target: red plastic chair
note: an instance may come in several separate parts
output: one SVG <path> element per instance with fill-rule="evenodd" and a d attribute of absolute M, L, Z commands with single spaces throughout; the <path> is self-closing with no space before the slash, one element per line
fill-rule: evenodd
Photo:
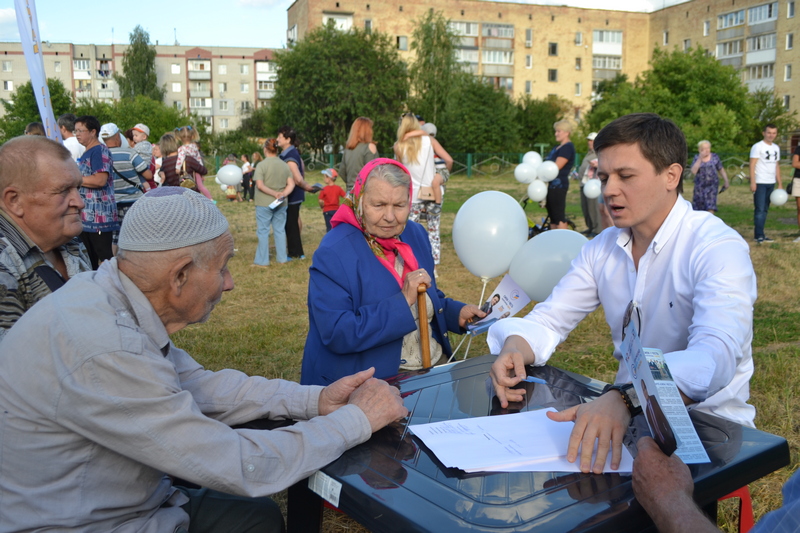
<path fill-rule="evenodd" d="M 719 499 L 718 501 L 722 501 L 731 498 L 739 498 L 739 533 L 747 533 L 754 525 L 754 518 L 750 493 L 748 486 L 744 486 Z"/>

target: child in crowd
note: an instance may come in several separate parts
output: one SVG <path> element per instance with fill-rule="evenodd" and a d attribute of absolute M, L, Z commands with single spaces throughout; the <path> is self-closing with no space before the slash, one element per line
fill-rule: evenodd
<path fill-rule="evenodd" d="M 199 161 L 202 161 L 202 156 L 196 143 L 199 139 L 199 135 L 196 129 L 189 125 L 175 129 L 175 133 L 182 144 L 178 150 L 178 156 L 176 162 L 176 169 L 180 169 L 187 155 L 192 157 Z M 195 173 L 194 178 L 198 191 L 209 199 L 213 198 L 204 184 L 203 176 Z"/>
<path fill-rule="evenodd" d="M 335 184 L 335 180 L 338 175 L 337 171 L 332 168 L 321 171 L 324 178 L 325 186 L 320 192 L 318 198 L 319 204 L 322 209 L 327 231 L 331 231 L 331 219 L 339 207 L 339 199 L 345 196 L 343 189 Z"/>
<path fill-rule="evenodd" d="M 143 124 L 139 123 L 132 128 L 132 134 L 135 144 L 133 148 L 145 161 L 152 161 L 152 144 L 147 140 L 150 134 L 150 131 L 149 127 Z"/>

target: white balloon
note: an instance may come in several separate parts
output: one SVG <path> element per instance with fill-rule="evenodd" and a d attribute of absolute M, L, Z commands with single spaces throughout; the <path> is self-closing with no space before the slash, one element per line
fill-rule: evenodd
<path fill-rule="evenodd" d="M 452 233 L 453 241 L 456 252 L 463 265 L 475 276 L 491 278 L 496 277 L 506 272 L 513 258 L 528 238 L 528 219 L 519 203 L 510 195 L 497 191 L 484 191 L 469 198 L 458 211 L 453 224 Z"/>
<path fill-rule="evenodd" d="M 220 177 L 215 177 L 215 182 L 218 184 L 222 185 L 222 183 L 219 178 Z"/>
<path fill-rule="evenodd" d="M 548 186 L 538 178 L 530 183 L 527 189 L 527 193 L 528 197 L 531 201 L 538 202 L 546 199 Z"/>
<path fill-rule="evenodd" d="M 228 164 L 218 170 L 217 177 L 222 184 L 229 185 L 237 185 L 242 181 L 243 175 L 241 168 L 234 164 Z"/>
<path fill-rule="evenodd" d="M 555 179 L 558 175 L 559 171 L 558 167 L 555 162 L 551 161 L 543 161 L 539 166 L 537 170 L 537 175 L 539 179 L 545 182 L 549 182 Z"/>
<path fill-rule="evenodd" d="M 220 189 L 221 187 L 222 192 L 227 192 L 227 188 L 228 186 L 224 184 L 220 184 Z"/>
<path fill-rule="evenodd" d="M 533 151 L 528 151 L 530 152 L 525 153 L 523 157 L 523 162 L 532 165 L 535 169 L 542 163 L 543 159 L 541 155 L 537 152 Z"/>
<path fill-rule="evenodd" d="M 588 180 L 586 184 L 584 184 L 583 188 L 583 192 L 586 197 L 592 199 L 599 197 L 601 193 L 601 185 L 600 180 L 595 178 Z"/>
<path fill-rule="evenodd" d="M 516 167 L 514 171 L 515 178 L 521 183 L 525 184 L 530 183 L 536 178 L 536 168 L 532 165 L 523 162 Z"/>
<path fill-rule="evenodd" d="M 583 245 L 589 240 L 576 231 L 559 229 L 546 231 L 529 240 L 517 253 L 512 260 L 509 271 L 509 275 L 526 293 L 533 301 L 540 302 L 545 300 L 550 294 L 556 285 L 567 272 L 573 259 L 577 257 Z"/>
<path fill-rule="evenodd" d="M 788 199 L 788 195 L 786 191 L 782 189 L 774 189 L 770 196 L 770 203 L 777 206 L 781 206 L 785 204 Z"/>

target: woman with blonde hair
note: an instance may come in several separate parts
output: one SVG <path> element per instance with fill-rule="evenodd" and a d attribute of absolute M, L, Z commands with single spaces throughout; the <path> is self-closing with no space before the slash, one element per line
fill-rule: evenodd
<path fill-rule="evenodd" d="M 440 184 L 434 182 L 435 175 L 434 156 L 438 156 L 445 161 L 448 170 L 451 169 L 453 160 L 436 139 L 430 136 L 422 130 L 419 122 L 413 114 L 407 113 L 402 118 L 397 134 L 397 141 L 394 146 L 394 151 L 397 159 L 405 165 L 411 175 L 413 187 L 412 191 L 410 220 L 418 222 L 422 213 L 426 213 L 427 229 L 433 253 L 434 263 L 438 265 L 440 261 L 440 238 L 439 231 L 441 207 L 441 191 Z M 420 197 L 420 192 L 423 187 L 430 188 L 432 195 L 428 197 Z"/>
<path fill-rule="evenodd" d="M 367 163 L 377 157 L 377 148 L 373 140 L 373 121 L 366 117 L 359 117 L 352 124 L 341 162 L 338 166 L 338 171 L 346 183 L 346 190 L 351 190 L 360 171 Z"/>
<path fill-rule="evenodd" d="M 566 212 L 566 198 L 569 185 L 569 176 L 575 160 L 575 149 L 570 140 L 570 135 L 573 130 L 573 124 L 567 120 L 560 120 L 553 124 L 555 132 L 555 138 L 558 145 L 551 150 L 544 161 L 554 161 L 559 170 L 557 177 L 548 184 L 548 190 L 546 200 L 546 207 L 551 229 L 567 229 Z"/>

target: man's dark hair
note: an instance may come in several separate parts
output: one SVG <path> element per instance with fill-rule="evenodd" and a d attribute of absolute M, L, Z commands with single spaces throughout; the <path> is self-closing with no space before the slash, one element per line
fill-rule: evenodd
<path fill-rule="evenodd" d="M 777 131 L 777 127 L 776 125 L 772 123 L 767 123 L 769 124 L 766 124 L 763 130 L 765 133 L 767 129 L 776 129 Z"/>
<path fill-rule="evenodd" d="M 278 129 L 278 134 L 280 134 L 284 137 L 290 140 L 290 142 L 293 146 L 297 146 L 297 135 L 296 131 L 292 128 L 288 126 L 284 125 Z"/>
<path fill-rule="evenodd" d="M 653 113 L 637 113 L 623 116 L 613 121 L 600 130 L 594 142 L 595 151 L 599 156 L 604 149 L 622 144 L 637 144 L 644 158 L 653 165 L 656 173 L 660 173 L 673 164 L 679 164 L 682 168 L 686 167 L 688 152 L 685 136 L 674 122 Z M 683 181 L 682 174 L 677 189 L 678 193 L 683 193 Z"/>
<path fill-rule="evenodd" d="M 76 117 L 73 113 L 67 113 L 62 115 L 58 117 L 57 123 L 60 127 L 64 127 L 70 133 L 74 132 L 75 123 Z"/>
<path fill-rule="evenodd" d="M 83 115 L 75 119 L 75 123 L 81 123 L 90 131 L 95 130 L 95 136 L 99 135 L 101 125 L 99 121 L 96 117 L 89 115 Z"/>

